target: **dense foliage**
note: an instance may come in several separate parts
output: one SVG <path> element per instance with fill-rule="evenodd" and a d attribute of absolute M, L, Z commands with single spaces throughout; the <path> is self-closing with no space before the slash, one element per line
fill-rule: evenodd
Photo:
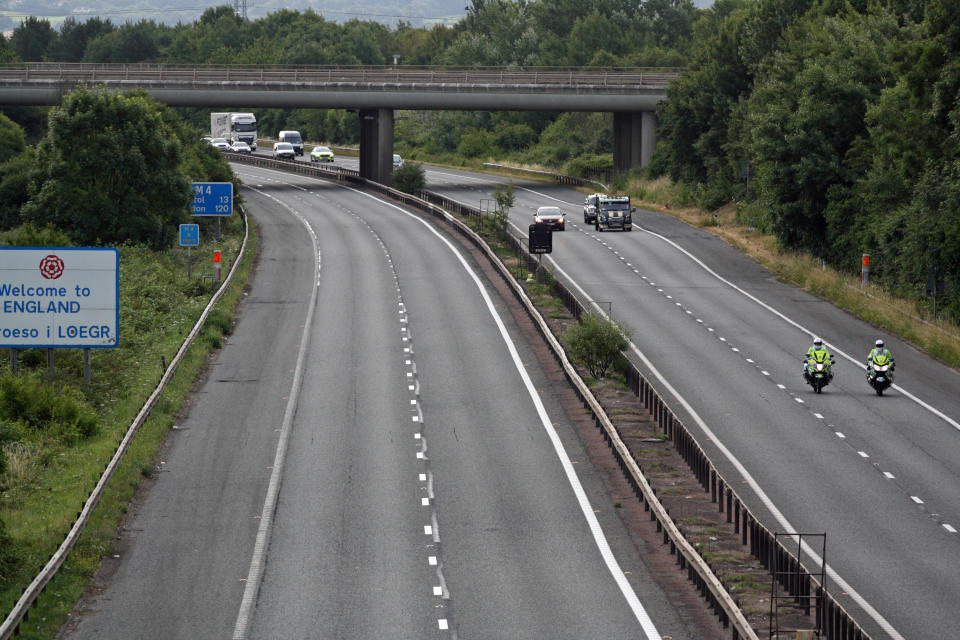
<path fill-rule="evenodd" d="M 378 22 L 356 20 L 334 23 L 311 11 L 278 10 L 257 20 L 242 20 L 228 5 L 210 8 L 196 21 L 174 26 L 143 20 L 121 24 L 94 18 L 83 23 L 68 18 L 57 31 L 44 20 L 28 19 L 17 28 L 4 50 L 26 61 L 157 62 L 190 64 L 317 65 L 406 65 L 521 65 L 562 66 L 593 64 L 609 66 L 683 66 L 693 43 L 694 26 L 702 12 L 689 0 L 649 0 L 639 3 L 616 0 L 477 0 L 468 4 L 466 17 L 452 28 L 441 24 L 416 28 L 401 20 L 393 29 Z M 442 158 L 509 159 L 516 162 L 561 166 L 577 160 L 571 169 L 580 172 L 609 170 L 611 152 L 611 117 L 604 114 L 466 113 L 429 112 L 399 113 L 396 132 L 398 150 L 405 156 Z M 307 140 L 356 145 L 360 137 L 357 115 L 341 110 L 273 109 L 257 111 L 259 129 L 264 137 L 276 136 L 281 129 L 298 129 Z M 182 109 L 182 113 L 198 128 L 208 127 L 209 109 Z"/>
<path fill-rule="evenodd" d="M 699 10 L 688 0 L 473 0 L 457 25 L 415 27 L 401 21 L 393 28 L 371 21 L 332 22 L 311 11 L 280 10 L 255 20 L 242 20 L 227 6 L 209 8 L 197 21 L 170 26 L 146 20 L 116 25 L 108 20 L 66 21 L 55 30 L 44 19 L 26 19 L 0 47 L 0 59 L 197 63 L 383 65 L 397 60 L 406 65 L 686 66 L 660 111 L 659 147 L 650 173 L 669 176 L 699 204 L 710 209 L 737 201 L 744 222 L 774 234 L 784 248 L 806 251 L 850 271 L 858 269 L 860 253 L 872 254 L 872 278 L 929 307 L 928 292 L 937 294 L 938 309 L 960 318 L 960 105 L 960 4 L 952 0 L 717 0 L 711 9 Z M 610 113 L 398 112 L 395 130 L 397 148 L 404 156 L 458 162 L 491 160 L 544 165 L 575 175 L 604 177 L 611 169 L 612 130 Z M 282 129 L 299 129 L 308 140 L 355 145 L 360 136 L 357 115 L 339 110 L 271 109 L 258 112 L 261 133 L 268 137 Z M 20 171 L 1 173 L 0 222 L 8 221 L 30 193 Z M 200 129 L 206 127 L 208 110 L 181 110 Z M 0 120 L 0 149 L 5 125 Z"/>
<path fill-rule="evenodd" d="M 871 254 L 871 278 L 929 307 L 936 293 L 939 310 L 960 319 L 960 6 L 952 0 L 894 0 L 839 2 L 832 0 L 721 0 L 710 13 L 714 28 L 698 39 L 689 69 L 669 90 L 669 100 L 660 111 L 661 139 L 653 170 L 694 187 L 703 205 L 716 206 L 737 199 L 749 223 L 774 233 L 783 247 L 806 251 L 850 271 L 859 270 L 861 253 Z"/>

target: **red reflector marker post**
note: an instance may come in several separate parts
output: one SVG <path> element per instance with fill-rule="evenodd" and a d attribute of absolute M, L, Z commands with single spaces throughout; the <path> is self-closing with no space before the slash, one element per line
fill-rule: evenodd
<path fill-rule="evenodd" d="M 214 260 L 215 278 L 217 282 L 221 282 L 221 252 L 217 249 L 214 253 Z"/>

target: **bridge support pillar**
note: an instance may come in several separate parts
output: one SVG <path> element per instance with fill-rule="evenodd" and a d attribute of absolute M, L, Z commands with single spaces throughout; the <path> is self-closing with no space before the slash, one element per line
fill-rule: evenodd
<path fill-rule="evenodd" d="M 644 167 L 648 165 L 656 144 L 656 116 L 654 112 L 614 112 L 613 129 L 614 142 L 613 157 L 614 171 L 619 172 L 625 172 L 636 167 Z"/>
<path fill-rule="evenodd" d="M 384 185 L 392 185 L 393 179 L 393 165 L 394 117 L 393 110 L 388 108 L 359 109 L 360 125 L 360 176 Z"/>

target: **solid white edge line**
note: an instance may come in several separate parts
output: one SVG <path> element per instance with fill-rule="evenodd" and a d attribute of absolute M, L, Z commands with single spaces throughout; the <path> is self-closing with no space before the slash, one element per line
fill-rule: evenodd
<path fill-rule="evenodd" d="M 425 220 L 390 202 L 351 187 L 343 187 L 399 211 L 422 224 L 448 247 L 474 282 L 484 300 L 490 314 L 497 326 L 520 376 L 541 420 L 542 424 L 552 443 L 577 499 L 582 512 L 588 523 L 595 541 L 609 571 L 616 582 L 636 618 L 641 625 L 648 640 L 662 640 L 660 635 L 619 565 L 607 541 L 585 492 L 546 411 L 541 399 L 526 370 L 504 324 L 480 279 L 472 269 L 462 255 L 453 244 Z"/>
<path fill-rule="evenodd" d="M 632 341 L 628 341 L 630 350 L 637 356 L 660 383 L 683 407 L 707 437 L 728 460 L 741 475 L 747 484 L 785 531 L 796 531 L 795 527 L 783 515 L 736 456 L 722 443 L 690 404 L 666 379 L 646 356 L 637 347 Z M 805 542 L 801 541 L 803 550 L 816 564 L 822 564 L 830 578 L 845 592 L 894 640 L 905 640 L 901 634 L 883 617 L 829 565 L 825 564 L 816 552 Z M 584 300 L 591 300 L 590 296 L 548 255 L 549 260 L 557 270 L 571 285 L 577 289 Z M 606 312 L 596 302 L 590 302 L 596 312 L 607 318 Z"/>
<path fill-rule="evenodd" d="M 265 566 L 265 557 L 272 529 L 273 516 L 276 509 L 289 438 L 303 377 L 303 371 L 317 297 L 318 286 L 313 286 L 300 343 L 291 390 L 286 407 L 276 451 L 275 458 L 261 515 L 250 566 L 232 636 L 233 640 L 245 640 L 248 633 L 251 616 L 255 606 Z M 320 254 L 316 235 L 306 220 L 298 213 L 277 199 L 256 189 L 248 188 L 277 202 L 303 223 L 310 235 L 315 255 L 319 258 Z M 317 272 L 316 280 L 319 284 L 320 262 L 318 258 L 314 265 Z"/>

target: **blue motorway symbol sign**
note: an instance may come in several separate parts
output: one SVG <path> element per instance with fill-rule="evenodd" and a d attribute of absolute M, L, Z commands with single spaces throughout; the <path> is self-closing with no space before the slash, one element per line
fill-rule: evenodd
<path fill-rule="evenodd" d="M 201 183 L 192 183 L 194 199 L 191 204 L 192 216 L 228 216 L 232 214 L 233 208 L 233 184 L 229 182 L 219 182 Z"/>
<path fill-rule="evenodd" d="M 179 242 L 180 246 L 199 246 L 199 224 L 181 224 L 179 227 Z"/>

